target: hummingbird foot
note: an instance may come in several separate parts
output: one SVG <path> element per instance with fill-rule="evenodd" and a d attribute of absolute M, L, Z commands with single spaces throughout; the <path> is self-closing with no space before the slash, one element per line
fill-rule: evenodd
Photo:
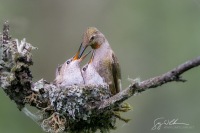
<path fill-rule="evenodd" d="M 125 121 L 123 122 L 127 123 L 132 119 L 129 119 L 122 117 L 118 111 L 113 111 L 114 116 L 120 120 Z"/>
<path fill-rule="evenodd" d="M 123 103 L 119 105 L 115 110 L 115 111 L 124 112 L 129 112 L 127 111 L 132 110 L 132 108 L 130 104 L 128 103 Z"/>

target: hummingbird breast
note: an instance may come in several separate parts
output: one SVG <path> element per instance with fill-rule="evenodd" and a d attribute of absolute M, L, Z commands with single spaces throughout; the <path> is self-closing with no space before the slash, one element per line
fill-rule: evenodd
<path fill-rule="evenodd" d="M 92 64 L 89 64 L 87 68 L 83 73 L 84 81 L 85 81 L 85 85 L 100 85 L 104 84 L 103 78 L 101 77 Z"/>
<path fill-rule="evenodd" d="M 64 63 L 61 69 L 60 75 L 59 75 L 56 77 L 57 81 L 56 79 L 56 84 L 60 85 L 61 86 L 66 86 L 79 85 L 83 85 L 84 83 L 84 79 L 83 79 L 79 63 L 80 62 L 74 61 L 69 64 Z"/>
<path fill-rule="evenodd" d="M 120 78 L 122 77 L 116 77 L 116 72 L 115 74 L 113 70 L 114 68 L 112 67 L 115 67 L 115 62 L 114 64 L 113 57 L 114 53 L 111 48 L 107 47 L 105 48 L 100 49 L 102 48 L 100 48 L 96 50 L 95 49 L 95 54 L 92 64 L 96 70 L 99 74 L 109 86 L 111 93 L 114 94 L 118 93 L 120 89 L 116 87 L 118 87 L 119 86 L 117 81 L 114 80 L 118 78 L 122 79 Z M 120 71 L 119 69 L 118 71 Z"/>

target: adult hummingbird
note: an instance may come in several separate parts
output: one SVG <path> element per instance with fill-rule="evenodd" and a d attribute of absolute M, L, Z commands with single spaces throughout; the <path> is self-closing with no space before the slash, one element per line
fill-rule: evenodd
<path fill-rule="evenodd" d="M 94 27 L 89 27 L 83 35 L 83 40 L 80 47 L 81 47 L 79 55 L 79 57 L 81 57 L 87 47 L 90 46 L 94 51 L 94 56 L 92 61 L 91 64 L 94 68 L 105 81 L 109 86 L 110 90 L 113 95 L 121 91 L 121 77 L 120 66 L 118 60 L 105 36 L 96 28 Z"/>
<path fill-rule="evenodd" d="M 105 84 L 104 79 L 101 77 L 92 64 L 94 56 L 94 52 L 93 50 L 92 55 L 88 63 L 84 66 L 83 66 L 82 70 L 82 74 L 85 82 L 85 85 L 101 85 Z"/>
<path fill-rule="evenodd" d="M 84 80 L 81 72 L 80 63 L 90 52 L 85 55 L 81 57 L 79 57 L 80 47 L 78 51 L 75 55 L 76 56 L 74 56 L 66 61 L 63 65 L 59 66 L 56 71 L 56 79 L 54 81 L 55 84 L 61 86 L 67 86 L 78 85 L 82 85 L 84 84 Z"/>

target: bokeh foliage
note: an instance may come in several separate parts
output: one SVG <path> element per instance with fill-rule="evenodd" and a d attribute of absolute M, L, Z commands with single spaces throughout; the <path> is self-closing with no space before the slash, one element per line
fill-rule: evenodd
<path fill-rule="evenodd" d="M 121 64 L 123 80 L 123 87 L 125 87 L 130 83 L 127 79 L 128 77 L 133 78 L 139 77 L 145 79 L 161 74 L 187 60 L 200 55 L 200 0 L 126 0 L 122 1 L 118 0 L 101 1 L 97 0 L 78 0 L 74 1 L 50 0 L 0 0 L 0 24 L 5 20 L 10 20 L 12 36 L 21 39 L 26 37 L 29 42 L 40 49 L 33 53 L 34 64 L 32 68 L 34 79 L 36 81 L 42 78 L 52 81 L 55 77 L 54 72 L 57 65 L 74 55 L 81 42 L 83 32 L 89 26 L 95 26 L 106 35 Z M 127 132 L 125 133 L 140 132 L 157 132 L 151 130 L 155 118 L 162 117 L 169 119 L 177 118 L 182 122 L 188 123 L 193 127 L 190 129 L 162 129 L 158 132 L 165 133 L 195 133 L 200 131 L 200 120 L 199 116 L 200 108 L 199 98 L 200 94 L 199 83 L 199 78 L 200 72 L 198 67 L 182 75 L 189 81 L 183 84 L 181 83 L 171 83 L 155 89 L 143 93 L 127 101 L 133 106 L 133 111 L 129 113 L 125 116 L 132 119 L 127 125 L 119 121 L 117 130 L 111 131 L 114 133 Z M 18 111 L 15 104 L 8 99 L 1 89 L 0 98 L 0 103 L 1 107 L 0 116 L 0 132 L 7 133 L 42 133 L 42 129 L 22 113 Z"/>

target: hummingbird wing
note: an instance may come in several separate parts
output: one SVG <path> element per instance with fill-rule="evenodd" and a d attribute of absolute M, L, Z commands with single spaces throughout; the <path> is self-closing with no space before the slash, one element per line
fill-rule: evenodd
<path fill-rule="evenodd" d="M 57 84 L 60 83 L 60 79 L 62 78 L 62 73 L 64 68 L 63 67 L 64 64 L 59 65 L 56 69 L 56 77 L 54 81 L 53 82 Z"/>
<path fill-rule="evenodd" d="M 122 90 L 121 83 L 121 71 L 118 59 L 117 58 L 114 53 L 113 51 L 112 54 L 112 60 L 113 60 L 111 65 L 112 67 L 112 71 L 114 83 L 116 89 L 116 93 L 120 92 Z"/>
<path fill-rule="evenodd" d="M 60 76 L 60 72 L 62 65 L 60 65 L 56 68 L 56 72 L 55 76 L 57 77 L 59 74 Z"/>

